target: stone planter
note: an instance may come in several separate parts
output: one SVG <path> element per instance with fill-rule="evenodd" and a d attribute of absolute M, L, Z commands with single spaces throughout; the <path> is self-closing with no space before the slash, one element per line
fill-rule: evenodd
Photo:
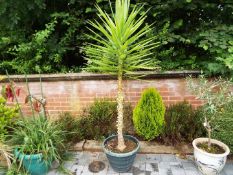
<path fill-rule="evenodd" d="M 202 174 L 207 175 L 217 175 L 220 173 L 224 166 L 226 162 L 227 156 L 230 152 L 228 146 L 221 142 L 217 140 L 213 139 L 211 139 L 211 142 L 218 145 L 224 149 L 225 151 L 225 153 L 221 154 L 216 154 L 208 153 L 198 148 L 197 145 L 198 143 L 207 142 L 208 140 L 208 138 L 198 138 L 194 140 L 192 144 L 193 144 L 194 150 L 194 157 L 198 168 L 201 172 Z"/>
<path fill-rule="evenodd" d="M 111 136 L 106 139 L 105 140 L 103 144 L 103 148 L 106 155 L 108 159 L 110 164 L 114 171 L 121 173 L 126 172 L 130 170 L 132 166 L 137 153 L 139 148 L 139 142 L 135 137 L 127 135 L 124 136 L 124 138 L 134 141 L 137 145 L 137 146 L 133 151 L 126 153 L 115 153 L 110 151 L 105 148 L 105 144 L 110 140 L 116 137 L 116 135 L 112 135 L 114 136 Z"/>

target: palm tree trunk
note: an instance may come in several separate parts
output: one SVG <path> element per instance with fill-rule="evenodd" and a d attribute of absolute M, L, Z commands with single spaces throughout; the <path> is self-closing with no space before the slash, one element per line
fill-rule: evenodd
<path fill-rule="evenodd" d="M 126 148 L 123 136 L 123 106 L 124 96 L 123 91 L 122 78 L 122 74 L 120 71 L 118 74 L 118 86 L 117 103 L 117 107 L 118 115 L 117 122 L 118 138 L 118 147 L 117 145 L 118 150 L 122 151 Z"/>

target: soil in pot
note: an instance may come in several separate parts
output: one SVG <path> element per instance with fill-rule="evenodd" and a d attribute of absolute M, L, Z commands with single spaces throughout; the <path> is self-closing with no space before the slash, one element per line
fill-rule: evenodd
<path fill-rule="evenodd" d="M 134 141 L 127 139 L 125 139 L 125 143 L 126 147 L 123 151 L 121 151 L 117 149 L 118 141 L 117 137 L 115 138 L 110 140 L 105 144 L 105 148 L 111 151 L 111 152 L 118 153 L 125 153 L 133 151 L 135 148 L 136 150 L 137 145 Z"/>
<path fill-rule="evenodd" d="M 212 142 L 210 150 L 208 147 L 208 142 L 205 142 L 197 144 L 197 147 L 202 150 L 208 153 L 217 154 L 221 154 L 225 153 L 225 151 L 222 147 L 218 145 L 213 143 Z"/>

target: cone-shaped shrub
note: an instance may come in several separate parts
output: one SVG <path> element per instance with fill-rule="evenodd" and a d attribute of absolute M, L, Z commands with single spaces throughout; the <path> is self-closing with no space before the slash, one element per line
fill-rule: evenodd
<path fill-rule="evenodd" d="M 164 124 L 165 107 L 163 103 L 162 99 L 159 93 L 156 89 L 152 88 L 149 88 L 144 91 L 141 98 L 138 103 L 133 112 L 133 120 L 135 129 L 137 133 L 138 134 L 143 137 L 147 140 L 151 140 L 155 138 L 162 132 Z"/>

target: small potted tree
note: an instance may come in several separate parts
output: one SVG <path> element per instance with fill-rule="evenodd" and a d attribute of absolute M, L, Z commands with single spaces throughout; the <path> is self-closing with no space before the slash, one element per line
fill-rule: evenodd
<path fill-rule="evenodd" d="M 116 75 L 118 80 L 117 101 L 118 118 L 117 119 L 117 136 L 111 136 L 105 140 L 103 146 L 111 165 L 116 172 L 125 172 L 130 169 L 137 152 L 139 148 L 139 144 L 137 139 L 131 136 L 123 136 L 123 106 L 124 102 L 123 83 L 123 79 L 127 76 L 131 77 L 133 72 L 137 70 L 149 70 L 155 69 L 155 63 L 146 57 L 153 53 L 149 52 L 159 44 L 154 42 L 153 43 L 154 37 L 145 38 L 146 36 L 151 30 L 150 25 L 142 26 L 146 17 L 146 12 L 142 12 L 142 6 L 135 6 L 130 12 L 130 0 L 115 0 L 115 13 L 109 15 L 105 12 L 97 5 L 98 17 L 103 24 L 95 20 L 94 22 L 88 21 L 91 27 L 89 31 L 93 34 L 87 35 L 98 44 L 90 44 L 84 48 L 88 61 L 86 70 L 94 72 L 110 73 Z"/>
<path fill-rule="evenodd" d="M 190 78 L 187 79 L 188 85 L 189 90 L 193 92 L 197 97 L 197 98 L 202 100 L 206 103 L 203 106 L 204 126 L 206 129 L 208 134 L 208 138 L 198 138 L 193 141 L 194 153 L 195 160 L 198 167 L 201 172 L 206 175 L 218 175 L 223 168 L 225 164 L 227 156 L 230 152 L 228 146 L 221 142 L 217 140 L 211 138 L 211 134 L 214 129 L 217 126 L 213 126 L 215 122 L 213 121 L 218 117 L 218 113 L 223 109 L 224 105 L 230 103 L 233 99 L 233 93 L 231 92 L 232 84 L 230 81 L 224 80 L 220 78 L 215 80 L 209 81 L 203 76 L 200 76 L 199 80 L 200 81 L 196 82 Z"/>

